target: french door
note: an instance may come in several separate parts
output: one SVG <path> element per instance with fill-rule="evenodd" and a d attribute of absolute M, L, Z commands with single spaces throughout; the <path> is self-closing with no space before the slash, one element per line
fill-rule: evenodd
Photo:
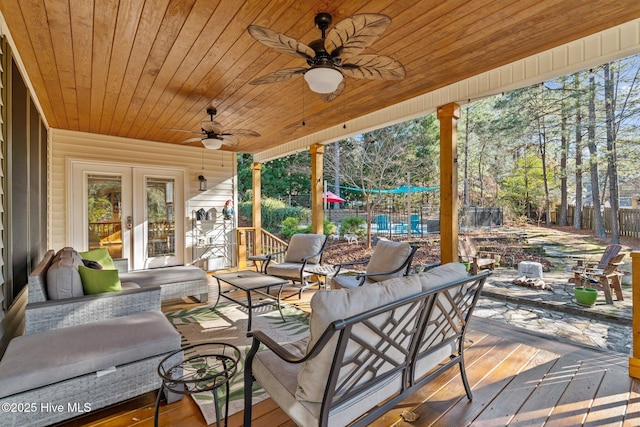
<path fill-rule="evenodd" d="M 113 258 L 129 258 L 131 269 L 136 269 L 183 264 L 184 254 L 184 179 L 182 170 L 159 169 L 143 167 L 100 164 L 72 161 L 68 229 L 72 246 L 79 250 L 107 248 Z"/>

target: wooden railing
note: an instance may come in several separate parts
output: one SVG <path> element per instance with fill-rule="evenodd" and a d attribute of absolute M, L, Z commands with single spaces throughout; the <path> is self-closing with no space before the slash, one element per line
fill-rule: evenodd
<path fill-rule="evenodd" d="M 276 236 L 265 230 L 258 231 L 253 227 L 237 227 L 237 251 L 238 268 L 242 269 L 252 264 L 248 259 L 249 256 L 265 255 L 277 252 L 283 251 L 287 248 L 288 244 Z M 282 262 L 285 255 L 279 255 L 274 259 L 278 262 Z"/>

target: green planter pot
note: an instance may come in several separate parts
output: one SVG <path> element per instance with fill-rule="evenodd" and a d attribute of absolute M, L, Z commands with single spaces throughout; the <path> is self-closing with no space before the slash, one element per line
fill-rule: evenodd
<path fill-rule="evenodd" d="M 598 293 L 596 289 L 590 288 L 578 287 L 574 287 L 574 294 L 577 303 L 581 305 L 590 307 L 594 305 L 597 298 Z"/>

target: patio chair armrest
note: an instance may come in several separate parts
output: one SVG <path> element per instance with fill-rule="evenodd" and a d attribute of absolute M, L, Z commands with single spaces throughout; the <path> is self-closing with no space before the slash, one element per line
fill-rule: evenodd
<path fill-rule="evenodd" d="M 499 253 L 490 251 L 486 251 L 482 250 L 483 251 L 479 251 L 478 254 L 480 256 L 486 255 L 492 258 L 493 258 L 500 255 Z"/>
<path fill-rule="evenodd" d="M 318 341 L 303 357 L 299 357 L 293 354 L 274 340 L 264 332 L 260 330 L 256 330 L 247 332 L 247 337 L 252 337 L 253 340 L 250 352 L 255 354 L 260 346 L 262 344 L 270 350 L 274 352 L 277 356 L 288 363 L 297 364 L 301 363 L 314 357 L 322 351 L 326 344 L 336 331 L 336 329 L 332 324 L 326 328 Z M 342 322 L 343 321 L 337 321 L 333 323 Z"/>
<path fill-rule="evenodd" d="M 303 262 L 305 262 L 312 258 L 317 257 L 321 255 L 323 251 L 323 249 L 318 252 L 304 257 L 302 259 Z"/>
<path fill-rule="evenodd" d="M 264 265 L 262 269 L 265 273 L 269 264 L 277 255 L 281 255 L 285 253 L 286 253 L 286 249 L 281 251 L 274 252 L 267 254 L 264 255 L 265 259 L 264 261 Z"/>
<path fill-rule="evenodd" d="M 351 262 L 347 262 L 334 264 L 334 266 L 335 270 L 334 275 L 338 275 L 340 271 L 343 267 L 356 265 L 360 265 L 368 263 L 370 259 L 368 257 L 368 259 L 357 261 Z"/>
<path fill-rule="evenodd" d="M 436 267 L 441 265 L 441 262 L 437 262 L 428 263 L 424 265 L 414 267 L 414 271 L 417 273 L 421 273 L 426 272 Z"/>
<path fill-rule="evenodd" d="M 61 299 L 30 303 L 25 308 L 25 333 L 32 333 L 72 326 L 149 311 L 159 311 L 161 307 L 160 286 L 125 290 L 120 292 L 112 292 Z"/>
<path fill-rule="evenodd" d="M 263 344 L 267 348 L 272 351 L 281 359 L 289 363 L 295 363 L 293 364 L 301 363 L 305 360 L 293 354 L 270 337 L 265 333 L 259 330 L 247 332 L 247 337 L 253 337 L 253 346 Z"/>

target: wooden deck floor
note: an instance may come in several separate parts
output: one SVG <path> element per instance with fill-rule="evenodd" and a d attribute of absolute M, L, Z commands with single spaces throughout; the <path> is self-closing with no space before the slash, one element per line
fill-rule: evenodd
<path fill-rule="evenodd" d="M 473 401 L 467 400 L 456 366 L 447 371 L 375 422 L 373 426 L 534 426 L 609 426 L 613 425 L 640 426 L 640 381 L 628 377 L 626 355 L 564 343 L 533 333 L 480 318 L 474 318 L 467 336 L 466 359 L 468 377 L 473 391 Z M 94 413 L 64 425 L 85 426 L 153 426 L 154 392 L 128 402 Z M 197 407 L 189 397 L 170 405 L 161 405 L 160 426 L 202 426 L 206 425 Z M 253 407 L 254 426 L 291 426 L 295 424 L 269 399 Z M 407 424 L 400 416 L 405 409 L 419 414 L 418 420 Z M 242 412 L 230 417 L 230 426 L 242 426 Z"/>

